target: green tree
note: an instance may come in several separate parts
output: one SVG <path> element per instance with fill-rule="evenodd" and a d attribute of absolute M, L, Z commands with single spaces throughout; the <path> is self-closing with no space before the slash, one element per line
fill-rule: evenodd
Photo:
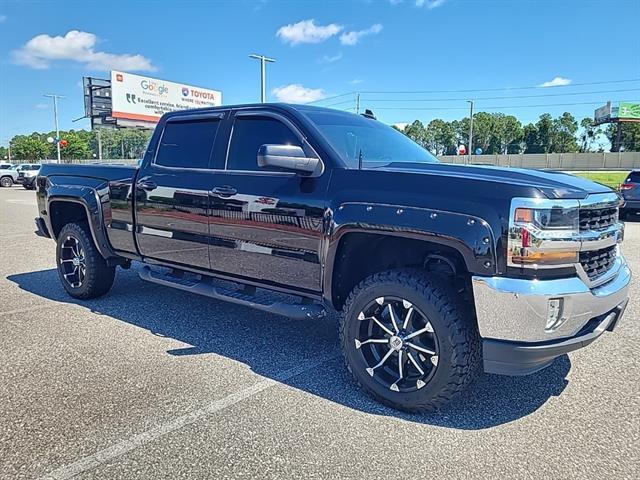
<path fill-rule="evenodd" d="M 560 153 L 577 152 L 579 149 L 576 138 L 576 133 L 578 129 L 578 123 L 573 115 L 567 112 L 565 112 L 559 117 L 553 120 L 553 127 L 551 133 L 551 151 L 555 153 Z"/>
<path fill-rule="evenodd" d="M 536 124 L 530 123 L 523 127 L 523 134 L 522 138 L 523 148 L 524 153 L 544 153 L 539 141 L 538 134 L 538 130 Z"/>
<path fill-rule="evenodd" d="M 46 141 L 42 139 L 40 134 L 34 133 L 30 135 L 20 135 L 16 136 L 11 140 L 12 150 L 12 158 L 19 160 L 40 160 L 48 157 L 49 150 L 49 146 Z"/>
<path fill-rule="evenodd" d="M 640 123 L 622 122 L 621 124 L 622 132 L 620 146 L 626 151 L 640 151 Z M 611 151 L 616 151 L 617 128 L 617 124 L 609 124 L 605 132 L 606 135 L 610 141 L 612 146 Z"/>
<path fill-rule="evenodd" d="M 554 125 L 553 118 L 550 114 L 546 113 L 540 116 L 539 121 L 535 124 L 537 133 L 536 138 L 537 144 L 542 153 L 547 153 L 551 151 L 554 131 Z"/>
<path fill-rule="evenodd" d="M 426 141 L 427 147 L 433 154 L 441 155 L 456 148 L 456 134 L 451 124 L 441 119 L 434 119 L 426 126 Z"/>
<path fill-rule="evenodd" d="M 414 122 L 406 126 L 404 130 L 404 134 L 410 138 L 423 147 L 428 148 L 427 140 L 426 135 L 426 130 L 422 122 L 416 119 Z"/>
<path fill-rule="evenodd" d="M 508 153 L 519 153 L 520 149 L 520 141 L 522 140 L 523 132 L 522 124 L 514 115 L 495 114 L 494 133 L 496 139 L 496 143 L 499 147 L 499 153 L 507 154 Z"/>
<path fill-rule="evenodd" d="M 593 151 L 593 144 L 597 137 L 602 133 L 602 129 L 598 126 L 594 125 L 594 120 L 590 117 L 586 117 L 581 120 L 580 125 L 582 132 L 579 136 L 580 144 L 580 152 L 586 152 Z"/>
<path fill-rule="evenodd" d="M 64 160 L 77 159 L 90 159 L 92 156 L 92 152 L 89 144 L 91 136 L 89 132 L 83 131 L 77 131 L 71 130 L 67 132 L 61 132 L 61 139 L 64 139 L 68 142 L 66 147 L 61 149 L 61 155 Z"/>
<path fill-rule="evenodd" d="M 484 153 L 494 153 L 489 148 L 492 142 L 494 127 L 494 117 L 492 114 L 485 112 L 479 112 L 473 115 L 473 145 L 468 146 L 473 153 L 478 147 L 482 149 Z"/>

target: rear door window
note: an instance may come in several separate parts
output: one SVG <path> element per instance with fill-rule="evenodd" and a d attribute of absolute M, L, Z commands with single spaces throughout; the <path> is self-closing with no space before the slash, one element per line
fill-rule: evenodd
<path fill-rule="evenodd" d="M 215 138 L 220 122 L 220 118 L 209 118 L 204 119 L 181 121 L 170 121 L 166 123 L 160 142 L 154 164 L 161 166 L 176 168 L 204 169 L 209 168 L 209 163 Z"/>

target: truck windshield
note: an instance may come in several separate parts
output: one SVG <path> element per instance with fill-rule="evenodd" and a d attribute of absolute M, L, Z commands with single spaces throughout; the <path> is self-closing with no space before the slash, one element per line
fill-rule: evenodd
<path fill-rule="evenodd" d="M 387 166 L 398 163 L 437 163 L 438 161 L 431 153 L 400 132 L 376 120 L 357 115 L 309 109 L 304 112 L 316 126 L 349 168 L 358 169 L 361 160 L 363 167 L 372 168 Z"/>

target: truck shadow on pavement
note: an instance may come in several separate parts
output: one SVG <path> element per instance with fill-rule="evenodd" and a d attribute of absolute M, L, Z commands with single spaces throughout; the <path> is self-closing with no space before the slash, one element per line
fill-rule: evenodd
<path fill-rule="evenodd" d="M 511 422 L 535 412 L 552 397 L 560 395 L 568 383 L 566 376 L 572 366 L 567 356 L 560 357 L 549 367 L 528 377 L 511 377 L 483 374 L 459 397 L 444 409 L 431 414 L 406 414 L 381 405 L 356 388 L 343 364 L 338 341 L 335 315 L 316 321 L 301 322 L 147 283 L 138 278 L 136 268 L 126 271 L 119 269 L 114 287 L 108 295 L 102 298 L 84 302 L 77 301 L 68 296 L 61 286 L 55 269 L 11 275 L 7 278 L 27 292 L 53 301 L 80 305 L 100 315 L 137 326 L 159 336 L 173 338 L 190 346 L 167 351 L 169 355 L 180 356 L 216 354 L 244 363 L 261 376 L 278 379 L 283 371 L 295 368 L 326 354 L 334 355 L 318 367 L 287 380 L 282 383 L 358 411 L 429 425 L 468 430 L 484 429 Z"/>

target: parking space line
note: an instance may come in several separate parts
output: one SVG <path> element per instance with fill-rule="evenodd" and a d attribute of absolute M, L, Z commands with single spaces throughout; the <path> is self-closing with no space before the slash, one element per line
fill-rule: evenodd
<path fill-rule="evenodd" d="M 273 386 L 314 369 L 323 363 L 335 358 L 339 355 L 323 355 L 292 369 L 287 370 L 269 379 L 264 379 L 249 387 L 244 388 L 223 398 L 213 401 L 204 407 L 153 428 L 120 441 L 91 455 L 70 464 L 65 465 L 56 469 L 42 477 L 41 480 L 60 480 L 69 479 L 79 474 L 93 469 L 113 459 L 123 455 L 137 448 L 152 442 L 161 437 L 192 424 L 205 417 L 215 414 L 255 395 Z"/>

